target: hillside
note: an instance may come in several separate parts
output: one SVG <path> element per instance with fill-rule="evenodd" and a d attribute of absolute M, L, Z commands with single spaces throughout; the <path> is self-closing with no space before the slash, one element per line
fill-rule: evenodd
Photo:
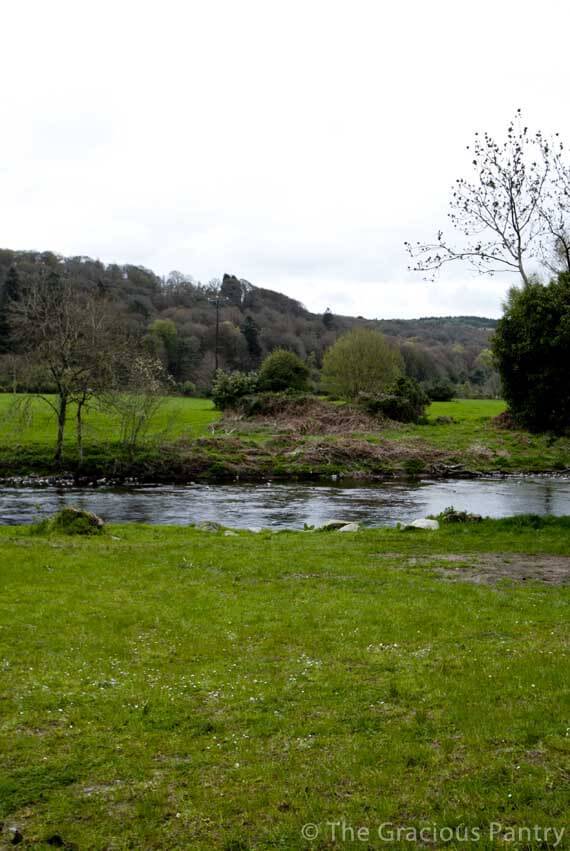
<path fill-rule="evenodd" d="M 412 320 L 390 320 L 336 315 L 327 310 L 322 314 L 311 313 L 299 302 L 285 295 L 227 274 L 219 281 L 205 285 L 182 273 L 173 272 L 164 278 L 145 268 L 132 265 L 105 264 L 87 257 L 62 257 L 49 252 L 0 251 L 0 314 L 5 303 L 5 281 L 11 269 L 22 287 L 31 276 L 48 272 L 67 277 L 80 287 L 96 289 L 113 301 L 126 330 L 142 335 L 162 359 L 177 383 L 193 382 L 200 391 L 208 390 L 216 364 L 227 369 L 254 369 L 264 355 L 276 347 L 286 347 L 319 367 L 324 352 L 340 334 L 357 325 L 374 327 L 393 339 L 401 350 L 409 373 L 423 383 L 444 378 L 456 384 L 470 383 L 473 389 L 481 388 L 493 378 L 486 357 L 481 358 L 496 320 L 477 317 L 429 317 Z M 12 354 L 13 346 L 5 335 L 0 341 L 0 351 L 4 356 Z M 9 369 L 3 364 L 4 384 Z"/>

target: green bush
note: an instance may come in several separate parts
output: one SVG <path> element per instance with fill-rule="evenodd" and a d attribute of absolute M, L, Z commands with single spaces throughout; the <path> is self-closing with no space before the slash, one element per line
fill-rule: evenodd
<path fill-rule="evenodd" d="M 261 365 L 259 373 L 259 389 L 263 391 L 280 392 L 289 390 L 304 391 L 308 388 L 309 368 L 295 353 L 282 349 L 276 349 L 265 358 Z"/>
<path fill-rule="evenodd" d="M 215 374 L 212 389 L 212 398 L 217 408 L 221 410 L 234 407 L 239 399 L 247 395 L 255 394 L 258 386 L 258 378 L 257 373 L 253 372 L 247 373 L 237 371 L 233 372 L 226 372 L 222 370 L 218 370 Z"/>
<path fill-rule="evenodd" d="M 417 381 L 409 377 L 400 377 L 388 388 L 387 392 L 376 396 L 362 397 L 362 404 L 369 413 L 401 422 L 418 422 L 424 417 L 426 408 L 429 403 L 429 398 Z"/>
<path fill-rule="evenodd" d="M 568 376 L 570 357 L 570 273 L 563 273 L 546 286 L 533 282 L 520 289 L 513 288 L 510 292 L 504 315 L 499 321 L 492 343 L 493 352 L 501 379 L 504 397 L 515 420 L 532 431 L 547 431 L 562 432 L 570 426 L 570 383 Z"/>
<path fill-rule="evenodd" d="M 450 382 L 442 380 L 434 382 L 426 387 L 426 392 L 431 402 L 432 401 L 444 402 L 451 401 L 456 395 L 456 391 L 454 387 Z"/>
<path fill-rule="evenodd" d="M 196 395 L 197 389 L 195 384 L 191 381 L 185 381 L 180 383 L 177 387 L 178 391 L 182 396 L 187 397 L 192 397 Z"/>

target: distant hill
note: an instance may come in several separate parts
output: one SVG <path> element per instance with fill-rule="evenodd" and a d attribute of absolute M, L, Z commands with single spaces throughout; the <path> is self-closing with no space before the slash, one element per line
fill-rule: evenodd
<path fill-rule="evenodd" d="M 373 327 L 392 338 L 402 351 L 408 372 L 423 383 L 445 378 L 458 385 L 467 382 L 478 388 L 489 379 L 491 370 L 481 354 L 487 348 L 496 320 L 480 317 L 428 317 L 410 320 L 353 317 L 333 314 L 328 310 L 322 314 L 311 313 L 298 301 L 282 293 L 258 286 L 227 273 L 218 284 L 203 284 L 176 271 L 163 278 L 142 266 L 106 264 L 88 257 L 62 257 L 49 252 L 25 252 L 0 249 L 0 303 L 6 277 L 11 267 L 16 269 L 21 283 L 43 269 L 49 269 L 76 282 L 78 287 L 96 289 L 114 301 L 126 329 L 144 336 L 149 346 L 154 348 L 178 383 L 193 382 L 202 391 L 209 387 L 217 358 L 219 365 L 227 369 L 254 369 L 266 353 L 277 347 L 291 349 L 318 368 L 324 352 L 342 333 L 356 326 Z"/>

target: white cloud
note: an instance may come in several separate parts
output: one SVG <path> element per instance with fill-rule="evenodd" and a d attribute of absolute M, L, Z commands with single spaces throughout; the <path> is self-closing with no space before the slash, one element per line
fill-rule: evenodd
<path fill-rule="evenodd" d="M 88 4 L 62 0 L 24 0 L 3 10 L 3 49 L 0 56 L 1 104 L 4 119 L 0 142 L 0 246 L 47 249 L 147 265 L 164 274 L 175 267 L 206 280 L 227 271 L 295 296 L 314 308 L 376 316 L 476 313 L 497 315 L 508 284 L 504 278 L 471 278 L 459 267 L 438 285 L 428 285 L 408 272 L 403 240 L 429 236 L 444 224 L 448 185 L 468 167 L 465 147 L 477 127 L 501 132 L 517 106 L 522 106 L 531 124 L 570 136 L 570 118 L 566 114 L 566 34 L 570 13 L 562 2 L 548 0 L 538 8 L 526 0 L 461 5 L 447 0 L 380 3 L 375 0 L 208 0 L 164 0 L 160 4 L 130 0 Z"/>

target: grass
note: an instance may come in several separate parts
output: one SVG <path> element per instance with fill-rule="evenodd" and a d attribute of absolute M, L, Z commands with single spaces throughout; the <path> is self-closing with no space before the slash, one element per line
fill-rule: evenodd
<path fill-rule="evenodd" d="M 315 477 L 336 474 L 364 477 L 370 476 L 443 475 L 453 467 L 478 472 L 556 471 L 570 469 L 570 438 L 497 428 L 492 419 L 506 408 L 501 400 L 458 400 L 431 404 L 425 424 L 379 429 L 376 433 L 346 435 L 276 434 L 275 424 L 261 426 L 254 421 L 231 426 L 231 433 L 208 436 L 211 426 L 221 417 L 209 399 L 167 398 L 153 420 L 145 443 L 130 458 L 119 444 L 118 422 L 93 406 L 87 415 L 85 429 L 85 457 L 81 471 L 87 478 L 132 476 L 149 481 L 185 481 L 198 478 L 221 479 L 225 478 L 260 479 L 269 477 Z M 11 475 L 53 472 L 52 456 L 56 427 L 51 409 L 38 399 L 33 401 L 29 418 L 24 422 L 14 414 L 14 396 L 0 393 L 0 474 Z M 65 447 L 65 466 L 73 472 L 79 470 L 71 408 Z M 385 447 L 374 457 L 366 457 L 371 444 Z"/>
<path fill-rule="evenodd" d="M 33 400 L 28 417 L 19 415 L 14 405 L 24 397 L 6 393 L 0 395 L 0 442 L 2 446 L 38 446 L 53 447 L 56 435 L 56 422 L 53 410 L 39 398 Z M 209 426 L 219 418 L 220 414 L 215 409 L 211 400 L 198 398 L 167 397 L 152 419 L 150 431 L 151 436 L 166 439 L 174 439 L 187 436 L 194 437 L 207 433 Z M 85 416 L 85 444 L 92 445 L 116 441 L 118 437 L 118 419 L 109 413 L 101 411 L 96 405 L 92 405 Z M 70 448 L 75 442 L 74 426 L 75 405 L 70 405 L 67 424 L 66 443 Z"/>
<path fill-rule="evenodd" d="M 372 530 L 355 534 L 239 533 L 235 538 L 186 528 L 116 526 L 96 538 L 38 536 L 23 528 L 0 528 L 1 743 L 0 820 L 21 830 L 24 847 L 44 848 L 55 835 L 81 849 L 224 849 L 230 851 L 348 847 L 418 847 L 415 842 L 333 842 L 327 822 L 338 821 L 375 830 L 384 821 L 399 826 L 480 827 L 486 837 L 489 823 L 566 827 L 570 739 L 568 711 L 568 588 L 532 583 L 491 587 L 448 581 L 434 573 L 443 554 L 514 553 L 565 555 L 570 551 L 570 520 L 562 518 L 533 523 L 518 519 L 424 533 Z M 476 848 L 547 848 L 553 844 L 503 842 L 498 838 L 467 845 Z M 319 838 L 311 844 L 302 839 L 301 826 L 309 821 L 319 826 Z"/>

